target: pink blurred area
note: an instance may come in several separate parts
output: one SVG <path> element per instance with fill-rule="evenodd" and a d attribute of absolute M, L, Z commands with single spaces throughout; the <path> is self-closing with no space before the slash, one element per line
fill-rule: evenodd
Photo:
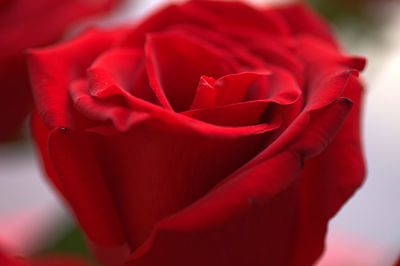
<path fill-rule="evenodd" d="M 391 259 L 385 246 L 359 236 L 349 233 L 347 233 L 337 230 L 328 238 L 327 248 L 324 254 L 315 266 L 365 266 L 394 265 L 393 259 Z"/>
<path fill-rule="evenodd" d="M 8 212 L 0 213 L 0 245 L 6 253 L 22 256 L 28 255 L 43 247 L 56 237 L 63 233 L 63 228 L 60 226 L 62 218 L 62 214 L 49 206 L 42 206 L 39 205 L 27 207 L 19 210 L 15 210 Z"/>

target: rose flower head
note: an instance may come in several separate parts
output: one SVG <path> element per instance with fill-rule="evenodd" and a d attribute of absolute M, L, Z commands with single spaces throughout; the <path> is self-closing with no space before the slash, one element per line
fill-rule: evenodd
<path fill-rule="evenodd" d="M 90 29 L 70 41 L 55 46 L 30 51 L 29 66 L 37 111 L 32 118 L 32 130 L 49 178 L 66 200 L 83 229 L 99 261 L 104 265 L 153 266 L 159 265 L 190 266 L 297 266 L 312 265 L 321 254 L 328 221 L 361 184 L 364 176 L 364 164 L 360 146 L 359 121 L 362 86 L 357 74 L 365 67 L 365 59 L 344 55 L 325 23 L 304 5 L 295 4 L 257 9 L 242 2 L 190 1 L 185 3 L 168 5 L 136 25 L 107 30 Z"/>

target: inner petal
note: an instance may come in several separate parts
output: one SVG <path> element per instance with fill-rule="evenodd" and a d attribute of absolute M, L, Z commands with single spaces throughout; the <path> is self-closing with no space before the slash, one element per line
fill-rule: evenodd
<path fill-rule="evenodd" d="M 267 86 L 265 77 L 270 73 L 242 72 L 244 73 L 231 74 L 224 76 L 217 80 L 207 77 L 201 77 L 191 108 L 192 109 L 205 108 L 230 104 L 232 104 L 244 101 L 251 85 L 258 81 L 256 86 L 258 91 L 265 91 Z"/>
<path fill-rule="evenodd" d="M 190 117 L 209 123 L 224 126 L 238 126 L 236 127 L 245 126 L 256 125 L 261 123 L 268 122 L 270 126 L 275 128 L 279 126 L 280 120 L 277 115 L 272 117 L 273 121 L 266 121 L 266 114 L 269 103 L 260 101 L 256 101 L 252 102 L 245 102 L 234 104 L 210 108 L 190 110 L 182 113 Z"/>
<path fill-rule="evenodd" d="M 287 70 L 277 67 L 270 66 L 270 71 L 265 70 L 261 72 L 245 72 L 234 74 L 229 74 L 222 77 L 217 80 L 211 77 L 202 76 L 198 85 L 191 107 L 192 110 L 199 109 L 209 108 L 245 102 L 257 101 L 272 102 L 285 105 L 295 102 L 300 96 L 302 92 L 295 78 Z"/>
<path fill-rule="evenodd" d="M 152 90 L 149 85 L 144 58 L 144 53 L 142 49 L 136 49 L 120 48 L 108 51 L 102 54 L 92 65 L 88 70 L 88 77 L 90 85 L 90 92 L 93 96 L 104 97 L 120 94 L 119 91 L 121 89 L 136 97 L 152 103 L 159 104 Z"/>
<path fill-rule="evenodd" d="M 188 109 L 192 103 L 200 77 L 204 75 L 218 78 L 226 74 L 237 72 L 240 67 L 233 57 L 229 54 L 203 41 L 175 32 L 168 32 L 148 35 L 146 43 L 146 58 L 147 68 L 151 86 L 161 104 L 166 108 L 172 109 L 178 112 L 183 111 Z"/>

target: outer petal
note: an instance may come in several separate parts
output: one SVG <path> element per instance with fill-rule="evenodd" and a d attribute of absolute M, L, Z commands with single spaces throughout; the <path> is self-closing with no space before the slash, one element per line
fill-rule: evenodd
<path fill-rule="evenodd" d="M 119 35 L 121 31 L 107 32 L 100 32 L 93 29 L 70 41 L 58 46 L 31 51 L 28 58 L 28 62 L 36 106 L 42 118 L 44 123 L 48 128 L 72 126 L 74 123 L 69 116 L 71 112 L 71 104 L 69 100 L 68 91 L 70 82 L 76 79 L 82 78 L 86 76 L 86 71 L 96 57 L 102 52 L 110 47 Z"/>
<path fill-rule="evenodd" d="M 302 36 L 304 37 L 299 37 L 298 42 L 294 50 L 301 60 L 305 63 L 308 70 L 308 76 L 314 77 L 314 78 L 327 71 L 331 71 L 337 69 L 341 67 L 348 69 L 353 69 L 358 71 L 362 71 L 366 64 L 366 59 L 362 57 L 354 56 L 346 56 L 317 38 L 309 36 Z"/>
<path fill-rule="evenodd" d="M 153 266 L 162 264 L 203 266 L 201 265 L 218 266 L 267 265 L 288 265 L 283 262 L 289 260 L 288 251 L 292 249 L 291 245 L 294 228 L 292 224 L 296 216 L 296 209 L 292 207 L 295 202 L 295 192 L 296 186 L 293 182 L 300 170 L 300 163 L 296 155 L 286 152 L 262 164 L 245 175 L 212 193 L 183 211 L 164 220 L 158 224 L 149 241 L 145 244 L 132 255 L 127 265 L 132 266 Z"/>
<path fill-rule="evenodd" d="M 172 26 L 168 28 L 168 31 L 173 31 L 182 32 L 186 35 L 190 36 L 194 36 L 199 39 L 206 41 L 223 50 L 229 50 L 231 54 L 233 54 L 240 63 L 250 69 L 254 69 L 265 68 L 266 64 L 262 59 L 255 55 L 253 55 L 243 43 L 235 41 L 235 40 L 223 34 L 219 31 L 217 31 L 213 28 L 206 28 L 191 24 L 178 24 Z"/>
<path fill-rule="evenodd" d="M 106 137 L 98 136 L 94 138 L 95 142 L 93 147 L 103 174 L 109 187 L 131 247 L 136 248 L 142 244 L 148 237 L 155 223 L 161 219 L 183 208 L 204 195 L 208 190 L 226 176 L 255 155 L 263 146 L 268 137 L 268 133 L 232 139 L 201 135 L 175 127 L 158 120 L 150 119 L 134 127 L 128 132 Z"/>
<path fill-rule="evenodd" d="M 299 230 L 297 255 L 293 265 L 308 265 L 321 253 L 328 220 L 335 215 L 340 208 L 362 183 L 365 175 L 365 170 L 360 139 L 360 125 L 359 123 L 362 88 L 358 79 L 352 76 L 343 95 L 349 98 L 354 102 L 353 108 L 345 122 L 333 141 L 321 154 L 305 162 L 305 166 L 300 179 L 300 199 L 299 203 L 300 213 L 300 225 Z"/>
<path fill-rule="evenodd" d="M 90 88 L 90 92 L 92 96 L 111 96 L 116 94 L 116 87 L 119 87 L 134 96 L 142 99 L 148 102 L 158 104 L 154 93 L 150 87 L 148 77 L 146 71 L 146 67 L 144 53 L 143 49 L 130 49 L 113 49 L 102 54 L 91 66 L 88 70 L 88 80 Z"/>
<path fill-rule="evenodd" d="M 298 214 L 299 210 L 297 204 L 301 180 L 299 176 L 304 159 L 320 152 L 327 146 L 347 115 L 352 104 L 347 100 L 339 100 L 322 109 L 313 112 L 307 129 L 301 134 L 299 138 L 283 151 L 244 171 L 234 173 L 215 187 L 202 198 L 183 210 L 166 218 L 157 224 L 152 234 L 142 247 L 132 254 L 129 265 L 140 266 L 144 265 L 149 266 L 170 263 L 174 265 L 277 265 L 293 265 L 296 254 L 297 245 L 304 245 L 302 241 L 297 242 L 297 230 L 301 230 L 301 225 Z"/>
<path fill-rule="evenodd" d="M 49 155 L 48 148 L 48 141 L 49 135 L 51 131 L 45 127 L 36 108 L 34 108 L 32 112 L 31 121 L 31 133 L 36 145 L 37 150 L 40 155 L 41 162 L 43 166 L 45 171 L 51 182 L 57 189 L 58 193 L 59 192 L 65 197 L 63 189 L 57 176 L 52 165 L 51 159 Z"/>
<path fill-rule="evenodd" d="M 280 36 L 287 36 L 289 33 L 287 26 L 276 12 L 266 12 L 262 14 L 255 9 L 239 2 L 230 3 L 226 3 L 215 1 L 189 1 L 188 3 L 177 5 L 172 4 L 151 15 L 127 35 L 120 44 L 124 46 L 142 46 L 145 40 L 145 33 L 159 32 L 164 30 L 173 25 L 186 24 L 190 24 L 214 30 L 216 27 L 230 31 L 239 28 L 243 31 L 253 31 L 254 28 L 257 28 L 256 32 L 260 33 L 264 30 L 271 36 L 277 35 Z M 239 26 L 243 22 L 249 24 L 244 27 Z M 239 20 L 237 18 L 241 15 L 243 18 Z"/>
<path fill-rule="evenodd" d="M 203 9 L 213 15 L 217 20 L 217 18 L 222 21 L 219 23 L 215 23 L 215 26 L 220 27 L 228 26 L 238 30 L 249 31 L 259 30 L 259 31 L 272 36 L 285 36 L 289 34 L 286 24 L 273 12 L 267 12 L 263 13 L 256 9 L 240 1 L 235 2 L 213 1 L 193 1 L 187 5 L 189 6 L 194 5 L 198 10 Z"/>
<path fill-rule="evenodd" d="M 140 122 L 148 117 L 149 115 L 144 113 L 134 112 L 130 109 L 122 105 L 104 101 L 95 97 L 92 97 L 89 93 L 88 82 L 84 79 L 80 80 L 76 80 L 71 84 L 70 93 L 74 106 L 79 113 L 78 117 L 79 119 L 88 118 L 94 121 L 84 121 L 85 128 L 89 128 L 95 126 L 99 123 L 105 123 L 109 121 L 112 121 L 117 131 L 125 131 L 134 124 Z"/>
<path fill-rule="evenodd" d="M 115 262 L 122 261 L 126 253 L 126 247 L 124 247 L 124 235 L 115 206 L 102 174 L 96 161 L 88 138 L 86 134 L 80 134 L 64 128 L 59 128 L 52 131 L 49 137 L 49 154 L 52 160 L 53 167 L 61 185 L 64 194 L 76 217 L 88 236 L 89 240 L 103 248 L 103 257 L 107 257 L 112 256 Z M 118 250 L 113 246 L 118 246 Z"/>
<path fill-rule="evenodd" d="M 323 19 L 319 18 L 317 14 L 313 12 L 302 3 L 297 3 L 295 4 L 289 4 L 285 6 L 279 7 L 275 9 L 282 16 L 284 21 L 287 22 L 291 32 L 296 36 L 305 35 L 311 35 L 321 39 L 330 44 L 332 46 L 336 48 L 337 44 L 333 37 L 332 33 L 328 26 Z"/>

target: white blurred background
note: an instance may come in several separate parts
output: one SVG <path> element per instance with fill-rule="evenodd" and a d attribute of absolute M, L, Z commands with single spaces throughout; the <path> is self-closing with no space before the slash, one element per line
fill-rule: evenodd
<path fill-rule="evenodd" d="M 400 251 L 400 166 L 400 121 L 400 5 L 392 4 L 385 12 L 385 25 L 380 28 L 373 38 L 365 36 L 356 30 L 342 25 L 337 32 L 339 38 L 350 53 L 366 56 L 369 62 L 367 70 L 363 75 L 367 85 L 363 118 L 364 146 L 367 160 L 368 174 L 365 184 L 330 223 L 325 255 L 317 266 L 392 266 Z M 65 223 L 68 216 L 53 192 L 43 180 L 30 139 L 0 144 L 0 242 L 11 251 L 20 254 L 27 254 L 38 248 L 37 244 L 40 239 L 44 245 L 53 239 L 43 239 L 43 234 L 50 235 L 55 239 L 64 232 L 59 222 Z M 103 23 L 115 23 L 131 18 L 141 17 L 165 1 L 160 0 L 129 1 Z M 254 0 L 251 2 L 268 2 Z M 275 0 L 270 2 L 280 2 Z"/>

